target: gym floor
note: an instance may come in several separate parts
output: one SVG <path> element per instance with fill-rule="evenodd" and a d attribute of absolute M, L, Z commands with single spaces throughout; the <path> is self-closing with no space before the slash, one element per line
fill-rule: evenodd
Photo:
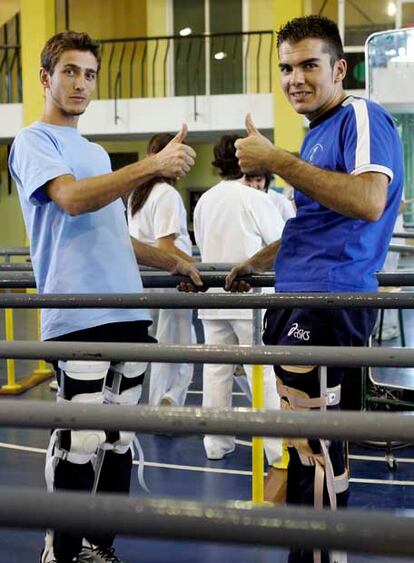
<path fill-rule="evenodd" d="M 153 496 L 192 499 L 206 502 L 238 499 L 249 500 L 251 493 L 251 446 L 249 437 L 239 437 L 235 453 L 220 461 L 206 460 L 200 436 L 172 437 L 157 435 L 139 435 L 145 457 L 145 480 Z M 351 483 L 351 506 L 368 509 L 411 510 L 414 506 L 414 448 L 410 445 L 394 451 L 397 467 L 391 472 L 386 462 L 384 448 L 350 444 Z M 250 547 L 202 542 L 155 540 L 119 537 L 116 541 L 117 553 L 122 560 L 131 563 L 215 563 L 223 561 L 227 563 L 279 563 L 287 561 L 287 549 Z M 13 486 L 44 488 L 43 466 L 48 440 L 48 431 L 0 428 L 0 478 L 2 487 Z M 2 529 L 0 535 L 0 563 L 34 563 L 38 561 L 43 539 L 42 530 Z M 414 389 L 414 371 L 410 369 L 374 370 L 374 377 L 385 386 L 390 383 Z M 33 312 L 18 309 L 15 313 L 15 339 L 33 339 L 35 335 L 35 318 Z M 54 393 L 49 388 L 48 381 L 19 396 L 19 400 L 31 399 L 54 400 Z M 201 405 L 201 370 L 198 365 L 188 398 L 188 404 Z M 404 561 L 408 559 L 350 554 L 349 563 Z M 404 311 L 404 322 L 407 346 L 414 347 L 414 334 L 413 311 Z M 34 362 L 22 361 L 16 364 L 17 378 L 26 375 L 35 368 Z M 234 406 L 247 406 L 247 401 L 235 385 Z M 135 470 L 132 485 L 132 495 L 146 495 L 139 487 Z M 0 361 L 0 384 L 5 384 L 6 372 L 5 361 Z M 382 345 L 400 346 L 399 340 L 395 339 Z"/>

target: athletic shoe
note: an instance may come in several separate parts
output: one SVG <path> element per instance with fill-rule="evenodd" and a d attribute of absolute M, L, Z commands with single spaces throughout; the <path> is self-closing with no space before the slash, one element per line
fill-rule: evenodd
<path fill-rule="evenodd" d="M 95 547 L 91 545 L 90 547 L 84 546 L 83 547 L 79 556 L 78 555 L 77 563 L 123 563 L 120 558 L 116 556 L 114 548 L 111 548 L 95 546 Z"/>

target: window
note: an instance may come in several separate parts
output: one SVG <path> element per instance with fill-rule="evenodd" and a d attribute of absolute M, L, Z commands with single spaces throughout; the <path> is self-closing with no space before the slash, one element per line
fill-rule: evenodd
<path fill-rule="evenodd" d="M 243 91 L 243 66 L 242 62 L 243 40 L 241 33 L 243 28 L 242 19 L 242 0 L 173 0 L 173 34 L 181 37 L 174 40 L 174 61 L 175 95 L 194 95 L 239 93 Z"/>

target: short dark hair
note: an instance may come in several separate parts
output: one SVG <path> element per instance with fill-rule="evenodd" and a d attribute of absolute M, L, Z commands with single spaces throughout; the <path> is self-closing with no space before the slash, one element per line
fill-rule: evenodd
<path fill-rule="evenodd" d="M 344 58 L 344 52 L 342 42 L 337 25 L 335 22 L 325 17 L 316 15 L 310 15 L 304 17 L 294 18 L 281 27 L 277 33 L 277 47 L 280 48 L 280 45 L 285 42 L 292 43 L 297 43 L 305 39 L 313 38 L 323 40 L 331 57 L 331 66 L 337 61 Z"/>
<path fill-rule="evenodd" d="M 41 54 L 41 65 L 51 76 L 53 73 L 56 65 L 63 52 L 71 50 L 86 51 L 90 51 L 96 58 L 98 65 L 98 70 L 100 69 L 101 61 L 100 47 L 98 42 L 92 39 L 86 32 L 65 31 L 52 36 L 46 43 Z"/>
<path fill-rule="evenodd" d="M 268 191 L 270 184 L 274 177 L 273 173 L 268 171 L 262 170 L 264 171 L 251 172 L 247 173 L 244 175 L 246 180 L 251 180 L 258 177 L 263 178 L 265 181 L 264 188 L 266 192 Z"/>
<path fill-rule="evenodd" d="M 220 138 L 214 147 L 214 161 L 211 163 L 214 167 L 218 168 L 220 176 L 228 180 L 235 180 L 241 178 L 243 174 L 239 166 L 238 160 L 236 157 L 236 150 L 234 143 L 243 136 L 236 134 L 227 134 L 220 137 Z"/>

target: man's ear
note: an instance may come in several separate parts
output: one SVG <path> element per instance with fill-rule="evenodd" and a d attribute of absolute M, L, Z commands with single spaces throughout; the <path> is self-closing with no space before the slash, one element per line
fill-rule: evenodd
<path fill-rule="evenodd" d="M 346 75 L 347 69 L 347 63 L 345 59 L 339 59 L 339 60 L 335 62 L 334 74 L 334 78 L 335 82 L 340 82 L 344 80 Z"/>
<path fill-rule="evenodd" d="M 48 87 L 49 85 L 49 74 L 42 66 L 39 73 L 40 81 L 43 87 Z"/>

